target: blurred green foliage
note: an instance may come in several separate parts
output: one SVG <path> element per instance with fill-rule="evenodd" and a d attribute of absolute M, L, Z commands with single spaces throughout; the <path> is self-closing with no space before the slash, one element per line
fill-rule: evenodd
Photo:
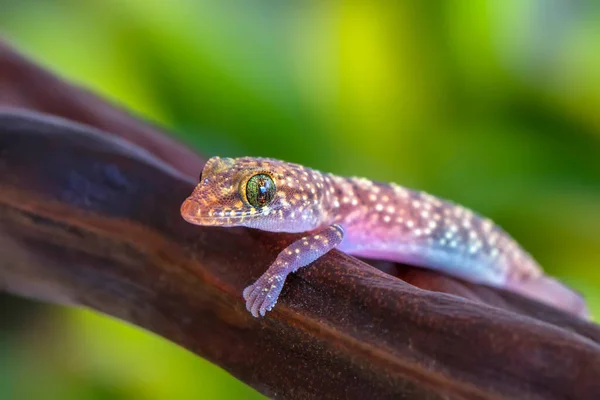
<path fill-rule="evenodd" d="M 87 0 L 18 1 L 0 0 L 0 33 L 45 66 L 59 74 L 170 128 L 176 135 L 205 154 L 272 156 L 343 174 L 390 180 L 460 202 L 496 220 L 532 253 L 548 271 L 584 293 L 595 315 L 600 315 L 600 5 L 596 1 L 520 0 L 422 2 L 350 1 L 197 1 Z M 251 398 L 260 396 L 216 367 L 150 334 L 91 312 L 45 307 L 16 330 L 0 335 L 0 399 L 144 399 Z"/>

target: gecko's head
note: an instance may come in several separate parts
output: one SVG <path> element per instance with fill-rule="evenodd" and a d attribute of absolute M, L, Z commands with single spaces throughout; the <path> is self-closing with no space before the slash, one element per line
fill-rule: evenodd
<path fill-rule="evenodd" d="M 299 232 L 314 229 L 321 225 L 322 214 L 320 208 L 323 184 L 315 182 L 314 178 L 319 179 L 320 174 L 299 165 L 272 159 L 246 157 L 237 159 L 213 157 L 206 164 L 201 174 L 199 183 L 181 207 L 181 214 L 186 221 L 197 225 L 214 226 L 243 226 L 272 231 Z"/>

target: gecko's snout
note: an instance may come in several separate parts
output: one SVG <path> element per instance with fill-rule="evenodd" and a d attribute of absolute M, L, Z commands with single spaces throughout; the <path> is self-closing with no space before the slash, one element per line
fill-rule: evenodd
<path fill-rule="evenodd" d="M 189 197 L 181 204 L 180 213 L 184 220 L 189 223 L 202 226 L 237 226 L 244 225 L 243 220 L 250 220 L 252 216 L 245 215 L 243 211 L 232 209 L 229 205 L 221 206 L 213 206 L 207 205 L 200 198 L 200 202 L 193 194 Z"/>
<path fill-rule="evenodd" d="M 194 223 L 200 218 L 202 213 L 200 205 L 197 202 L 190 198 L 187 198 L 181 206 L 180 211 L 182 216 L 186 221 L 190 223 Z"/>

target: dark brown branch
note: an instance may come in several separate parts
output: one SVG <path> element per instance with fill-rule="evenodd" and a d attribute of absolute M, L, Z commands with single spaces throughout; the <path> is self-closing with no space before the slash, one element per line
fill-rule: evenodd
<path fill-rule="evenodd" d="M 243 229 L 198 228 L 182 221 L 177 210 L 194 183 L 157 160 L 143 156 L 109 136 L 65 121 L 40 119 L 36 116 L 3 114 L 0 118 L 0 221 L 3 230 L 1 280 L 7 290 L 32 296 L 41 291 L 45 300 L 90 307 L 147 328 L 216 363 L 269 396 L 290 398 L 350 397 L 395 398 L 402 396 L 421 398 L 528 398 L 532 399 L 595 398 L 600 394 L 600 349 L 598 328 L 542 306 L 536 312 L 555 320 L 556 325 L 451 295 L 419 289 L 335 250 L 289 280 L 277 308 L 264 319 L 253 319 L 245 310 L 240 293 L 244 287 L 263 272 L 267 264 L 293 237 Z"/>

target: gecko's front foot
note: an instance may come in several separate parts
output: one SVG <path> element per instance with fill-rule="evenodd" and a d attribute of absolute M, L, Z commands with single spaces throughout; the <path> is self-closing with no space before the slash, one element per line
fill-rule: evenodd
<path fill-rule="evenodd" d="M 284 283 L 284 279 L 276 276 L 270 276 L 264 273 L 256 282 L 244 289 L 243 296 L 246 301 L 246 308 L 254 317 L 263 316 L 275 306 Z"/>
<path fill-rule="evenodd" d="M 340 225 L 334 224 L 320 231 L 304 237 L 293 243 L 281 252 L 275 261 L 263 275 L 253 284 L 244 290 L 243 296 L 246 301 L 246 307 L 254 317 L 263 316 L 274 307 L 288 275 L 316 260 L 340 243 L 343 238 L 343 230 Z"/>

